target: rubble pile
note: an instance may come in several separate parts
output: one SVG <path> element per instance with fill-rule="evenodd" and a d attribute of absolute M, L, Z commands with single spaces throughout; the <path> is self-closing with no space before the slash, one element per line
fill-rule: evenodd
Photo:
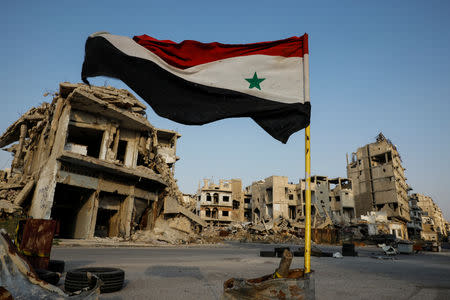
<path fill-rule="evenodd" d="M 156 245 L 164 245 L 168 244 L 177 245 L 183 244 L 198 243 L 198 236 L 190 230 L 190 222 L 187 218 L 180 216 L 173 218 L 165 219 L 163 215 L 157 218 L 154 228 L 151 231 L 145 230 L 136 231 L 131 237 L 131 241 L 138 242 L 143 242 Z"/>
<path fill-rule="evenodd" d="M 302 225 L 284 218 L 280 217 L 274 221 L 270 220 L 266 221 L 262 220 L 256 224 L 250 222 L 233 224 L 225 228 L 214 228 L 209 227 L 203 231 L 200 237 L 202 243 L 215 243 L 221 241 L 237 241 L 245 243 L 253 243 L 251 242 L 264 243 L 300 244 L 304 241 L 300 233 Z"/>

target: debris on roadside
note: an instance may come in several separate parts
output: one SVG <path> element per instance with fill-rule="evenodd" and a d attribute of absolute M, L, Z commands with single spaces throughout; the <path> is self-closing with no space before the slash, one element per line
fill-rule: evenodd
<path fill-rule="evenodd" d="M 385 255 L 390 256 L 397 255 L 398 253 L 398 251 L 393 247 L 392 246 L 383 244 L 379 244 L 378 247 L 379 247 L 384 251 Z"/>
<path fill-rule="evenodd" d="M 314 271 L 305 274 L 303 269 L 290 269 L 293 255 L 289 250 L 285 249 L 278 267 L 273 274 L 266 275 L 261 277 L 252 279 L 234 278 L 230 278 L 224 282 L 224 291 L 222 297 L 225 300 L 250 299 L 302 299 L 306 300 L 315 299 L 315 290 Z"/>
<path fill-rule="evenodd" d="M 34 298 L 39 299 L 75 299 L 73 300 L 83 299 L 92 300 L 97 299 L 100 292 L 101 280 L 93 279 L 95 283 L 91 289 L 80 292 L 74 295 L 65 293 L 63 290 L 40 279 L 33 268 L 23 256 L 18 253 L 16 248 L 5 231 L 0 230 L 0 285 L 5 291 L 2 290 L 2 296 L 7 295 L 6 291 L 10 294 L 12 298 L 17 300 Z"/>

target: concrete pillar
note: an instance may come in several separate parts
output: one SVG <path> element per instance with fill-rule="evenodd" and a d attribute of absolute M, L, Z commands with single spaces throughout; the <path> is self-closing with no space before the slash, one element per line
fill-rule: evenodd
<path fill-rule="evenodd" d="M 93 197 L 92 204 L 93 204 L 92 208 L 92 212 L 89 230 L 87 237 L 89 238 L 93 238 L 95 233 L 96 222 L 97 220 L 97 216 L 99 204 L 99 190 L 98 190 L 94 192 L 92 196 Z"/>
<path fill-rule="evenodd" d="M 95 198 L 96 192 L 92 191 L 85 203 L 81 207 L 77 215 L 75 227 L 74 238 L 84 239 L 89 237 L 90 231 L 92 226 L 91 225 L 95 204 Z M 95 229 L 95 223 L 94 226 Z M 96 215 L 96 210 L 95 213 Z"/>
<path fill-rule="evenodd" d="M 65 144 L 70 114 L 70 106 L 68 105 L 64 107 L 59 120 L 53 120 L 52 127 L 56 126 L 55 134 L 55 138 L 50 156 L 47 162 L 42 169 L 40 173 L 38 182 L 37 182 L 32 201 L 32 204 L 30 208 L 29 215 L 34 218 L 49 219 L 51 215 L 51 211 L 53 204 L 55 188 L 56 188 L 56 178 L 60 163 L 57 160 L 58 156 L 62 153 Z"/>

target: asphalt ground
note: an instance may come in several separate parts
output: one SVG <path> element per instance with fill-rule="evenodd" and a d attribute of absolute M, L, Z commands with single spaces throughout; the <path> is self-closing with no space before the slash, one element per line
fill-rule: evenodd
<path fill-rule="evenodd" d="M 118 292 L 100 295 L 100 299 L 221 299 L 224 281 L 233 277 L 254 278 L 273 273 L 279 263 L 279 258 L 259 257 L 260 250 L 271 250 L 278 245 L 231 243 L 217 245 L 154 247 L 141 247 L 137 248 L 127 247 L 53 247 L 51 258 L 65 260 L 66 270 L 89 266 L 116 267 L 125 270 L 125 284 L 123 289 Z M 438 253 L 428 252 L 411 255 L 398 255 L 393 259 L 383 260 L 370 256 L 383 254 L 378 247 L 357 247 L 358 257 L 345 257 L 340 259 L 329 257 L 312 257 L 311 265 L 315 273 L 315 283 L 316 299 L 450 299 L 450 250 Z M 303 257 L 295 257 L 290 268 L 303 268 Z M 331 246 L 319 246 L 322 250 L 332 252 L 339 251 L 341 247 Z M 294 251 L 299 246 L 289 245 Z"/>

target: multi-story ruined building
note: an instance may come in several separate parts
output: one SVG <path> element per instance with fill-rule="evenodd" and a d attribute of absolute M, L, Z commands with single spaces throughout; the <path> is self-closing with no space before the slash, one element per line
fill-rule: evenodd
<path fill-rule="evenodd" d="M 251 198 L 252 198 L 251 191 L 251 187 L 246 187 L 243 192 L 244 194 L 244 220 L 247 221 L 252 221 L 252 207 Z"/>
<path fill-rule="evenodd" d="M 330 186 L 330 206 L 332 214 L 332 218 L 335 223 L 344 224 L 348 224 L 355 220 L 356 216 L 355 209 L 355 205 L 352 187 L 352 182 L 348 178 L 344 178 L 338 177 L 339 178 L 329 179 L 328 182 Z"/>
<path fill-rule="evenodd" d="M 443 216 L 441 210 L 431 197 L 416 193 L 411 195 L 411 199 L 413 199 L 417 204 L 422 211 L 423 222 L 427 225 L 422 234 L 422 236 L 427 240 L 427 236 L 433 236 L 432 232 L 434 232 L 440 237 L 447 236 L 446 226 L 445 225 L 446 221 Z"/>
<path fill-rule="evenodd" d="M 392 220 L 396 219 L 404 223 L 410 221 L 408 198 L 408 193 L 409 187 L 406 183 L 406 179 L 400 156 L 395 145 L 394 145 L 380 133 L 375 142 L 358 148 L 357 152 L 352 153 L 352 158 L 350 162 L 347 161 L 347 172 L 348 178 L 353 182 L 353 191 L 355 199 L 355 205 L 357 217 L 364 215 L 371 211 L 386 211 L 388 218 Z"/>
<path fill-rule="evenodd" d="M 316 175 L 311 177 L 311 214 L 314 222 L 315 216 L 319 216 L 326 219 L 331 220 L 332 213 L 331 212 L 330 189 L 327 176 L 320 176 Z M 302 201 L 302 216 L 304 216 L 305 208 L 305 201 L 304 201 L 306 193 L 306 183 L 305 179 L 301 179 L 297 189 L 300 192 Z"/>
<path fill-rule="evenodd" d="M 252 219 L 253 221 L 257 222 L 262 218 L 266 218 L 275 219 L 281 216 L 282 217 L 288 219 L 295 220 L 302 214 L 301 209 L 301 196 L 297 192 L 297 185 L 293 183 L 288 182 L 288 178 L 284 176 L 272 176 L 262 180 L 252 183 L 250 188 L 251 192 L 251 204 L 253 212 Z"/>
<path fill-rule="evenodd" d="M 241 222 L 245 221 L 244 212 L 245 214 L 244 193 L 242 189 L 242 182 L 240 179 L 220 180 L 218 185 L 215 184 L 207 179 L 204 179 L 204 185 L 197 191 L 197 214 L 208 224 L 221 226 L 235 222 Z"/>
<path fill-rule="evenodd" d="M 418 206 L 419 197 L 417 197 L 417 194 L 413 194 L 409 199 L 410 217 L 410 222 L 407 223 L 407 227 L 408 235 L 410 239 L 419 239 L 421 238 L 422 226 L 422 218 L 423 212 L 419 205 Z"/>
<path fill-rule="evenodd" d="M 304 178 L 297 184 L 288 181 L 288 178 L 283 176 L 272 176 L 261 181 L 253 182 L 251 186 L 246 189 L 251 193 L 251 199 L 253 213 L 252 220 L 257 221 L 263 218 L 277 219 L 280 216 L 284 218 L 296 221 L 303 221 L 305 216 L 305 204 L 306 186 Z M 311 176 L 311 213 L 313 220 L 313 226 L 320 225 L 324 226 L 335 224 L 347 224 L 355 220 L 355 215 L 354 204 L 351 181 L 345 178 L 339 178 L 329 179 L 325 176 Z"/>
<path fill-rule="evenodd" d="M 351 179 L 337 177 L 330 180 L 327 176 L 311 176 L 311 214 L 314 218 L 316 215 L 333 224 L 340 225 L 348 224 L 355 220 L 355 205 L 353 195 Z M 297 189 L 302 194 L 302 212 L 305 212 L 305 205 L 303 200 L 305 197 L 305 190 L 306 186 L 305 179 L 302 179 Z"/>
<path fill-rule="evenodd" d="M 180 135 L 174 131 L 158 129 L 152 126 L 145 116 L 145 106 L 125 90 L 119 90 L 108 87 L 91 87 L 80 84 L 62 83 L 51 104 L 46 103 L 29 111 L 7 129 L 0 139 L 0 148 L 13 144 L 8 150 L 14 154 L 11 171 L 3 186 L 20 186 L 21 192 L 14 198 L 14 203 L 21 206 L 30 217 L 47 219 L 51 218 L 60 221 L 60 236 L 66 238 L 89 238 L 94 236 L 105 237 L 122 236 L 127 237 L 134 228 L 150 228 L 160 212 L 167 194 L 173 196 L 175 192 L 167 191 L 169 183 L 179 192 L 172 176 L 172 168 L 177 160 L 176 153 L 176 144 Z"/>

